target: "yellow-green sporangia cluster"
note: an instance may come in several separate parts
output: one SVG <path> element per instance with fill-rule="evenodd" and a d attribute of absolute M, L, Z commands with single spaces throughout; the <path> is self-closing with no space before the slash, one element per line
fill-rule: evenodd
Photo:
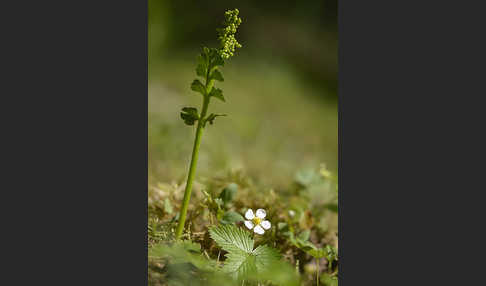
<path fill-rule="evenodd" d="M 240 48 L 243 46 L 236 40 L 235 36 L 238 26 L 242 23 L 241 18 L 238 17 L 239 12 L 238 8 L 233 10 L 225 11 L 225 20 L 224 25 L 227 27 L 218 30 L 218 37 L 220 41 L 221 45 L 221 49 L 219 51 L 220 56 L 224 59 L 228 59 L 234 55 L 236 48 Z"/>

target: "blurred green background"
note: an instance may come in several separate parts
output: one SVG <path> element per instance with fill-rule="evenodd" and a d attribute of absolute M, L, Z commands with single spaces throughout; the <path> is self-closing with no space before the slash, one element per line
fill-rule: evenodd
<path fill-rule="evenodd" d="M 215 120 L 215 124 L 206 126 L 203 136 L 196 177 L 208 177 L 234 170 L 241 170 L 258 183 L 275 188 L 284 188 L 294 180 L 296 172 L 303 169 L 315 169 L 324 163 L 331 172 L 337 173 L 338 130 L 337 101 L 337 1 L 193 1 L 187 0 L 171 1 L 149 0 L 148 43 L 149 83 L 149 183 L 166 182 L 182 183 L 187 175 L 195 129 L 184 124 L 179 114 L 182 107 L 187 106 L 201 107 L 201 96 L 190 90 L 190 84 L 195 77 L 196 58 L 203 46 L 218 47 L 215 28 L 221 27 L 224 11 L 238 7 L 243 21 L 235 37 L 243 46 L 222 69 L 225 81 L 215 85 L 223 90 L 226 103 L 215 100 L 211 101 L 209 112 L 229 114 Z"/>

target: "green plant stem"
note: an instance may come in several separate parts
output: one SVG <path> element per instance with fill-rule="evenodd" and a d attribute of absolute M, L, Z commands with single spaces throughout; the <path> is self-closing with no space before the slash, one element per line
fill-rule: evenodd
<path fill-rule="evenodd" d="M 319 261 L 316 257 L 316 261 L 315 259 L 316 263 L 316 285 L 319 286 Z"/>
<path fill-rule="evenodd" d="M 203 106 L 198 122 L 194 144 L 193 148 L 191 161 L 184 195 L 182 207 L 180 211 L 179 222 L 176 231 L 176 237 L 177 241 L 181 237 L 186 219 L 187 211 L 192 190 L 192 187 L 195 174 L 198 157 L 199 150 L 202 134 L 203 129 L 204 119 L 206 115 L 209 104 L 209 94 L 204 96 Z M 208 82 L 206 79 L 206 85 Z"/>

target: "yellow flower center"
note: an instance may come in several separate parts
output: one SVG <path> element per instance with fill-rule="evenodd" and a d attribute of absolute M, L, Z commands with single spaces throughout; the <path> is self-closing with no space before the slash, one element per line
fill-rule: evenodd
<path fill-rule="evenodd" d="M 261 223 L 262 219 L 257 217 L 255 217 L 254 219 L 253 217 L 253 222 L 255 225 L 259 225 Z"/>

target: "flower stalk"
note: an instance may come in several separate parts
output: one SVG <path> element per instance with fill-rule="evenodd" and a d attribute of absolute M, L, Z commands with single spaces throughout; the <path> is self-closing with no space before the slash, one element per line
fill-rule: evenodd
<path fill-rule="evenodd" d="M 179 222 L 176 231 L 176 239 L 179 239 L 181 237 L 185 222 L 190 198 L 197 164 L 201 140 L 203 129 L 203 120 L 198 121 L 193 148 L 190 165 L 189 172 L 186 184 L 184 196 L 182 206 L 180 211 Z M 203 118 L 205 117 L 209 104 L 209 96 L 204 96 L 203 108 L 200 117 Z"/>
<path fill-rule="evenodd" d="M 194 180 L 203 130 L 208 122 L 212 125 L 216 117 L 227 115 L 223 114 L 211 114 L 207 116 L 208 109 L 211 97 L 214 97 L 225 102 L 222 90 L 214 87 L 215 81 L 224 81 L 223 77 L 218 68 L 224 65 L 224 62 L 234 55 L 235 49 L 241 47 L 234 36 L 242 20 L 238 17 L 239 11 L 237 9 L 225 11 L 225 17 L 224 28 L 218 30 L 218 38 L 220 41 L 220 49 L 210 48 L 204 47 L 202 52 L 198 58 L 198 64 L 196 68 L 196 74 L 205 80 L 204 86 L 197 78 L 192 82 L 191 89 L 199 93 L 203 96 L 203 103 L 201 113 L 198 113 L 197 108 L 191 107 L 184 107 L 181 113 L 181 117 L 187 125 L 194 125 L 197 120 L 197 125 L 190 165 L 182 204 L 179 215 L 179 219 L 175 235 L 177 241 L 182 236 Z"/>

